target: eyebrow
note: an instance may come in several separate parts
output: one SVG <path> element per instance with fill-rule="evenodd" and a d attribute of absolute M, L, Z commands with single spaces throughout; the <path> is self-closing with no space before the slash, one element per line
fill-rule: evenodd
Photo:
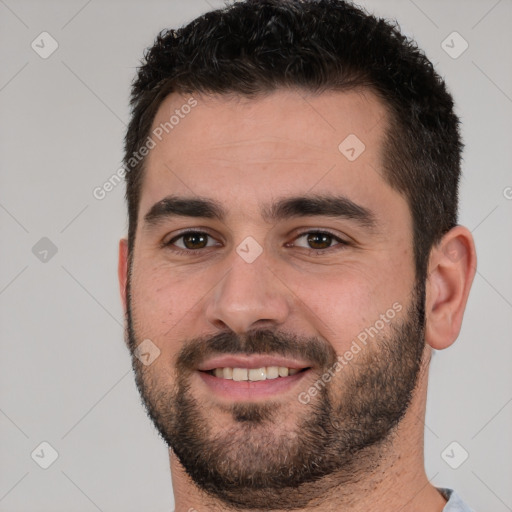
<path fill-rule="evenodd" d="M 354 221 L 363 227 L 373 229 L 377 224 L 375 214 L 371 210 L 356 203 L 342 195 L 311 195 L 305 196 L 284 198 L 263 207 L 261 213 L 264 220 L 270 223 L 293 218 L 309 216 L 322 216 L 338 218 Z M 153 205 L 144 217 L 145 227 L 150 228 L 155 226 L 166 220 L 176 217 L 204 218 L 224 221 L 227 215 L 225 208 L 218 202 L 207 198 L 167 196 Z"/>

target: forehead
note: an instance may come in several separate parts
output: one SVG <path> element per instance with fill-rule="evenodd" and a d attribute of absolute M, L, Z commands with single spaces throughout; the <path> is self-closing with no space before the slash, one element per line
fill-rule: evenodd
<path fill-rule="evenodd" d="M 387 120 L 386 109 L 374 94 L 368 91 L 330 92 L 315 95 L 297 90 L 278 90 L 269 94 L 253 98 L 221 95 L 217 96 L 171 94 L 162 103 L 154 119 L 151 136 L 155 143 L 146 160 L 146 172 L 143 182 L 139 214 L 143 215 L 155 203 L 167 195 L 200 196 L 244 205 L 268 203 L 269 196 L 302 195 L 309 191 L 320 193 L 336 190 L 358 201 L 365 195 L 367 201 L 378 195 L 395 194 L 395 200 L 401 199 L 382 178 L 382 146 Z"/>
<path fill-rule="evenodd" d="M 250 152 L 250 148 L 267 141 L 270 150 L 272 138 L 279 138 L 282 145 L 280 149 L 286 156 L 297 151 L 297 144 L 306 144 L 305 150 L 337 153 L 338 139 L 346 131 L 366 139 L 379 122 L 386 119 L 385 107 L 372 92 L 365 90 L 342 92 L 330 91 L 315 95 L 301 90 L 283 89 L 252 98 L 235 95 L 185 95 L 171 94 L 162 103 L 155 117 L 152 130 L 162 127 L 174 116 L 172 129 L 162 134 L 164 139 L 170 139 L 169 134 L 176 144 L 172 151 L 176 156 L 180 154 L 180 142 L 187 144 L 198 142 L 195 153 L 216 151 L 222 156 L 223 145 L 230 144 L 230 158 L 254 156 Z M 198 105 L 189 109 L 185 106 L 194 100 Z M 373 146 L 373 138 L 367 141 Z M 250 140 L 243 137 L 250 134 Z M 374 136 L 378 139 L 378 129 Z M 240 148 L 235 152 L 235 144 Z"/>

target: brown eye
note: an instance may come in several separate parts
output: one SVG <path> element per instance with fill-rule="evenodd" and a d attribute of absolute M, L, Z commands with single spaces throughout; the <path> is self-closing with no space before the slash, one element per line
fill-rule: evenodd
<path fill-rule="evenodd" d="M 333 236 L 327 233 L 308 233 L 307 236 L 307 242 L 311 248 L 316 249 L 325 249 L 330 247 L 333 240 Z"/>
<path fill-rule="evenodd" d="M 347 245 L 342 239 L 328 232 L 322 231 L 310 231 L 298 235 L 292 245 L 313 251 L 317 251 L 319 253 L 326 252 L 330 249 L 334 249 L 337 245 L 341 247 Z"/>
<path fill-rule="evenodd" d="M 219 244 L 207 233 L 198 231 L 188 231 L 173 238 L 164 244 L 164 245 L 177 252 L 196 251 L 214 246 Z"/>
<path fill-rule="evenodd" d="M 208 235 L 204 233 L 188 233 L 182 237 L 183 239 L 183 245 L 188 249 L 199 249 L 207 246 L 208 239 Z"/>

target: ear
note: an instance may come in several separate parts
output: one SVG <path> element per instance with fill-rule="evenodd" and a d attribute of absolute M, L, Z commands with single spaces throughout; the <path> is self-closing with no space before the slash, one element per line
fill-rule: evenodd
<path fill-rule="evenodd" d="M 442 240 L 431 250 L 426 288 L 426 341 L 432 348 L 440 350 L 449 347 L 458 337 L 469 293 L 476 270 L 476 253 L 473 238 L 469 230 L 462 226 L 456 226 L 443 236 Z"/>
<path fill-rule="evenodd" d="M 127 305 L 127 298 L 126 287 L 128 279 L 128 241 L 125 239 L 121 239 L 119 243 L 118 268 L 118 276 L 121 298 L 123 306 L 124 313 L 126 317 Z"/>

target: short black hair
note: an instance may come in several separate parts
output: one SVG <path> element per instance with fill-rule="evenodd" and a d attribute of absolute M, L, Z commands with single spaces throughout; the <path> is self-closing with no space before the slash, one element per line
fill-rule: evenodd
<path fill-rule="evenodd" d="M 432 64 L 414 42 L 403 35 L 397 23 L 379 18 L 344 0 L 245 0 L 204 14 L 180 29 L 165 29 L 157 37 L 153 46 L 147 50 L 132 86 L 131 103 L 132 113 L 125 140 L 126 197 L 128 205 L 129 227 L 128 239 L 130 254 L 134 244 L 145 159 L 134 161 L 133 157 L 149 135 L 157 111 L 163 100 L 172 92 L 187 94 L 234 94 L 251 98 L 283 88 L 293 88 L 315 93 L 361 89 L 371 91 L 381 99 L 388 113 L 383 159 L 383 178 L 395 189 L 405 196 L 412 214 L 414 253 L 417 277 L 425 277 L 431 248 L 457 223 L 458 197 L 462 143 L 453 101 L 442 78 L 435 71 Z"/>

